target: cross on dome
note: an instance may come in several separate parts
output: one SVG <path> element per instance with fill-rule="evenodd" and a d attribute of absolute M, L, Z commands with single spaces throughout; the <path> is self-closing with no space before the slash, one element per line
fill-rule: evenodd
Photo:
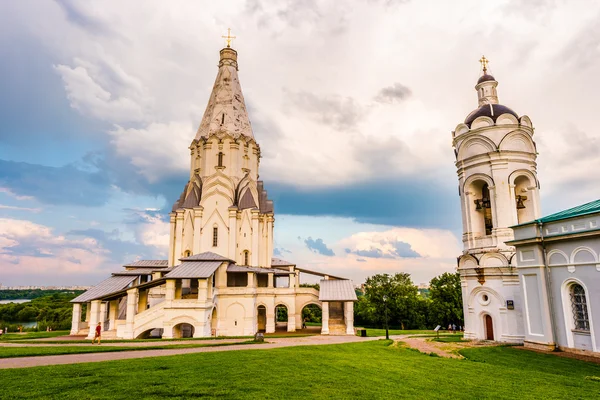
<path fill-rule="evenodd" d="M 484 74 L 488 73 L 487 72 L 487 68 L 489 61 L 485 56 L 482 56 L 482 57 L 479 61 L 481 64 L 483 71 Z"/>
<path fill-rule="evenodd" d="M 228 28 L 228 32 L 227 36 L 222 36 L 222 38 L 226 39 L 228 49 L 230 46 L 231 48 L 231 41 L 237 37 L 235 36 L 231 36 L 231 30 L 232 29 Z"/>

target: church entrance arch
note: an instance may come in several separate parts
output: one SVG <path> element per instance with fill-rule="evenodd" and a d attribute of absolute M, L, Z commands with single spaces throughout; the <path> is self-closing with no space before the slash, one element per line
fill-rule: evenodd
<path fill-rule="evenodd" d="M 194 326 L 190 324 L 186 323 L 182 323 L 175 325 L 173 328 L 173 338 L 189 338 L 193 337 L 194 333 Z"/>
<path fill-rule="evenodd" d="M 484 314 L 484 322 L 485 336 L 486 340 L 494 340 L 494 336 L 493 323 L 492 317 L 488 314 Z"/>
<path fill-rule="evenodd" d="M 318 333 L 320 333 L 322 324 L 322 309 L 318 304 L 314 303 L 309 303 L 302 308 L 301 315 L 302 319 L 302 323 L 301 327 L 303 331 Z"/>
<path fill-rule="evenodd" d="M 286 305 L 282 304 L 278 304 L 275 308 L 275 331 L 283 331 L 287 332 L 288 322 L 288 309 Z"/>
<path fill-rule="evenodd" d="M 257 309 L 257 331 L 260 332 L 265 332 L 266 330 L 266 323 L 267 319 L 266 312 L 266 308 L 264 305 L 260 305 Z"/>

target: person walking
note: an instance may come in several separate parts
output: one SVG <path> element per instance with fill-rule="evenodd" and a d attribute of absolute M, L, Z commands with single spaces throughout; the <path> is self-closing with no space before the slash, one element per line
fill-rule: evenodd
<path fill-rule="evenodd" d="M 96 325 L 94 338 L 92 341 L 92 343 L 93 345 L 97 338 L 98 341 L 99 346 L 100 345 L 101 339 L 101 322 L 98 322 L 97 327 Z"/>

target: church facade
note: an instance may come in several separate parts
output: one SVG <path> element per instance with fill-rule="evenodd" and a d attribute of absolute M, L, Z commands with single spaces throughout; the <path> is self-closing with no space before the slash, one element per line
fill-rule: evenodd
<path fill-rule="evenodd" d="M 288 261 L 273 258 L 274 207 L 259 177 L 261 151 L 252 130 L 238 76 L 237 52 L 229 46 L 221 50 L 217 76 L 203 118 L 190 146 L 190 168 L 189 179 L 170 213 L 170 236 L 168 260 L 141 260 L 125 265 L 123 269 L 73 300 L 72 334 L 86 334 L 92 338 L 95 325 L 101 323 L 104 337 L 133 339 L 159 333 L 163 338 L 252 335 L 260 331 L 270 333 L 279 328 L 292 332 L 302 327 L 302 309 L 313 303 L 322 309 L 322 334 L 353 334 L 353 303 L 357 298 L 350 280 L 300 268 Z M 319 289 L 300 286 L 300 273 L 321 276 Z M 86 315 L 82 315 L 82 304 L 87 304 Z M 287 321 L 281 321 L 281 315 L 287 315 Z"/>
<path fill-rule="evenodd" d="M 487 61 L 484 56 L 481 61 L 483 65 L 483 73 L 475 85 L 478 98 L 478 106 L 452 133 L 453 146 L 455 151 L 463 229 L 463 252 L 458 259 L 458 269 L 461 279 L 466 339 L 485 339 L 506 342 L 519 343 L 524 340 L 523 305 L 514 247 L 507 243 L 514 238 L 512 226 L 540 217 L 539 184 L 536 169 L 537 154 L 532 122 L 526 115 L 520 116 L 510 108 L 500 104 L 497 91 L 498 81 L 487 72 Z"/>

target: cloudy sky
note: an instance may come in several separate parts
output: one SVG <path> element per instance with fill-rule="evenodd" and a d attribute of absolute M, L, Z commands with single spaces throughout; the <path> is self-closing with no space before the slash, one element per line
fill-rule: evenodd
<path fill-rule="evenodd" d="M 240 77 L 255 136 L 262 147 L 261 176 L 276 207 L 275 253 L 301 266 L 347 276 L 358 282 L 377 272 L 410 272 L 416 283 L 425 282 L 437 274 L 454 269 L 461 249 L 460 213 L 451 132 L 478 103 L 474 86 L 480 73 L 479 59 L 484 53 L 498 82 L 500 102 L 531 118 L 535 126 L 543 213 L 547 214 L 599 198 L 600 134 L 595 126 L 600 85 L 600 2 L 555 0 L 456 1 L 428 0 L 351 0 L 130 1 L 20 0 L 0 3 L 0 283 L 7 285 L 94 284 L 120 265 L 131 260 L 165 257 L 168 243 L 167 214 L 187 179 L 188 147 L 200 121 L 216 74 L 222 35 L 231 27 L 239 55 Z"/>

